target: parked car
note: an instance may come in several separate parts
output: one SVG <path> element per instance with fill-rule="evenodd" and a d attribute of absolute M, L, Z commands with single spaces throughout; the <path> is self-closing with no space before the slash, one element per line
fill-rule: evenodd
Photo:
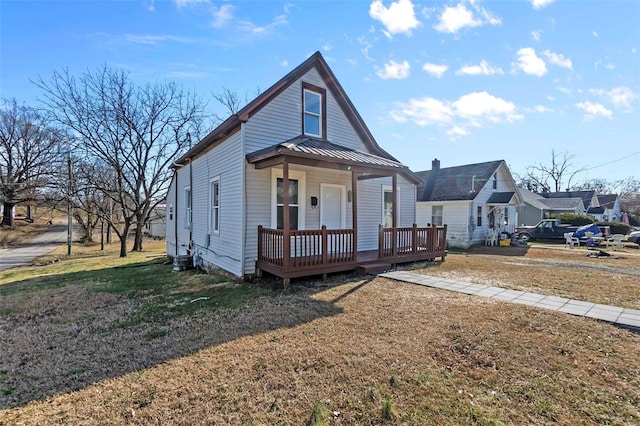
<path fill-rule="evenodd" d="M 515 228 L 514 233 L 519 239 L 527 241 L 532 240 L 547 240 L 551 239 L 560 240 L 564 239 L 564 234 L 571 232 L 577 233 L 576 238 L 583 238 L 584 232 L 588 230 L 599 236 L 606 237 L 610 234 L 610 226 L 598 226 L 594 224 L 579 226 L 573 226 L 566 224 L 562 224 L 559 219 L 544 219 L 534 226 L 519 226 Z M 582 231 L 581 235 L 578 231 Z"/>
<path fill-rule="evenodd" d="M 638 244 L 640 247 L 640 231 L 632 231 L 628 236 L 628 241 Z"/>

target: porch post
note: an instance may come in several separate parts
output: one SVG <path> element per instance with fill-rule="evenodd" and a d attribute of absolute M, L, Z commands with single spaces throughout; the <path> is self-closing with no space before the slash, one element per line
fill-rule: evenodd
<path fill-rule="evenodd" d="M 357 204 L 357 172 L 353 170 L 351 171 L 352 180 L 352 225 L 354 233 L 353 234 L 353 251 L 354 261 L 357 262 L 357 252 L 358 224 L 357 217 L 358 213 Z"/>
<path fill-rule="evenodd" d="M 286 156 L 283 161 L 283 267 L 288 270 L 290 263 L 290 225 L 289 202 L 289 165 Z"/>
<path fill-rule="evenodd" d="M 392 230 L 392 253 L 394 257 L 397 256 L 397 219 L 398 215 L 397 190 L 397 175 L 395 172 L 392 176 Z"/>

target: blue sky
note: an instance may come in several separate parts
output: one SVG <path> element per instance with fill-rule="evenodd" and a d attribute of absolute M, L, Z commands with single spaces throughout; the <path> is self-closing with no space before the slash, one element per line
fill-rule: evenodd
<path fill-rule="evenodd" d="M 297 2 L 178 0 L 52 1 L 0 1 L 0 96 L 36 106 L 40 92 L 29 80 L 49 79 L 53 71 L 68 68 L 73 75 L 105 65 L 126 69 L 136 82 L 171 80 L 209 100 L 209 111 L 223 111 L 210 96 L 225 87 L 250 97 L 269 86 L 316 51 L 320 50 L 381 146 L 415 171 L 430 169 L 432 158 L 439 158 L 442 167 L 505 159 L 515 174 L 523 174 L 527 166 L 550 162 L 551 150 L 574 154 L 573 169 L 586 168 L 574 180 L 640 178 L 640 1 L 472 1 L 422 2 L 409 0 L 339 1 L 301 1 Z"/>

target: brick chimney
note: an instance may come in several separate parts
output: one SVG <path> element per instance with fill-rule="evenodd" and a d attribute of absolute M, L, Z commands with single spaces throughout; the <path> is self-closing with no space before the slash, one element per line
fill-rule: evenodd
<path fill-rule="evenodd" d="M 440 162 L 436 157 L 432 162 L 432 171 L 439 170 L 440 168 Z"/>

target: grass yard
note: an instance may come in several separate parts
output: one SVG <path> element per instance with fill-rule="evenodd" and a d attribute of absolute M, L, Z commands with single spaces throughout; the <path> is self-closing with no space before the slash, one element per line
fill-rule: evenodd
<path fill-rule="evenodd" d="M 78 253 L 71 261 L 55 254 L 40 266 L 0 273 L 0 424 L 235 424 L 239 425 L 306 424 L 482 424 L 640 424 L 640 335 L 595 320 L 377 278 L 339 275 L 326 284 L 316 280 L 297 281 L 285 292 L 266 279 L 256 284 L 236 284 L 218 276 L 191 272 L 172 273 L 157 243 L 150 243 L 145 253 L 133 254 L 124 261 L 111 254 Z M 615 259 L 588 259 L 584 252 L 534 248 L 507 257 L 496 247 L 493 253 L 450 254 L 444 263 L 414 265 L 414 269 L 425 273 L 630 307 L 640 308 L 639 257 L 624 253 Z"/>

